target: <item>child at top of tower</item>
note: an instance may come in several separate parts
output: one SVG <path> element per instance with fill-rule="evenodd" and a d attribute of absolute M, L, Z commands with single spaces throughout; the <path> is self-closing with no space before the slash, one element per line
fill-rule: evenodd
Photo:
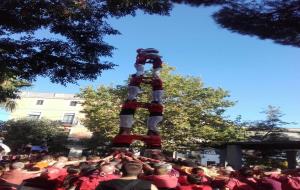
<path fill-rule="evenodd" d="M 140 48 L 136 50 L 138 54 L 143 53 L 154 53 L 158 54 L 160 52 L 154 48 L 150 48 L 142 49 L 144 48 Z"/>
<path fill-rule="evenodd" d="M 160 71 L 162 67 L 162 63 L 161 56 L 158 55 L 158 51 L 152 48 L 144 49 L 141 48 L 137 50 L 137 54 L 138 53 L 136 58 L 135 67 L 137 71 L 136 75 L 137 74 L 139 76 L 144 74 L 144 65 L 147 63 L 149 63 L 153 65 L 153 75 L 159 75 L 159 71 Z"/>

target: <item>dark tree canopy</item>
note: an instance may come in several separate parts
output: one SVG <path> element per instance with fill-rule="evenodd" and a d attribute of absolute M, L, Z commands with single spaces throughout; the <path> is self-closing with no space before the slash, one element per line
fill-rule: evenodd
<path fill-rule="evenodd" d="M 181 4 L 185 4 L 193 6 L 207 6 L 212 5 L 225 4 L 226 2 L 226 0 L 171 0 L 172 2 Z"/>
<path fill-rule="evenodd" d="M 95 4 L 86 4 L 84 5 L 72 0 L 56 1 L 52 0 L 46 1 L 22 1 L 15 0 L 13 1 L 1 1 L 0 6 L 0 34 L 2 35 L 0 41 L 1 52 L 0 57 L 0 76 L 7 75 L 17 76 L 22 79 L 32 81 L 38 76 L 48 76 L 54 82 L 59 82 L 63 84 L 70 82 L 74 82 L 79 79 L 93 79 L 103 70 L 112 68 L 113 65 L 109 63 L 100 63 L 99 56 L 110 56 L 113 48 L 103 41 L 103 36 L 110 34 L 117 34 L 118 32 L 110 27 L 104 20 L 107 16 L 107 14 L 100 12 Z M 51 33 L 59 34 L 67 40 L 59 39 L 36 39 L 33 34 L 36 30 L 44 28 L 49 29 Z M 21 39 L 12 37 L 13 34 L 19 34 L 23 34 Z"/>
<path fill-rule="evenodd" d="M 140 4 L 134 1 L 127 3 L 124 1 L 114 1 L 110 0 L 104 1 L 86 1 L 66 0 L 60 1 L 54 0 L 32 1 L 22 1 L 15 0 L 11 1 L 0 1 L 0 76 L 17 76 L 21 79 L 32 81 L 38 76 L 45 76 L 50 77 L 51 81 L 63 84 L 70 82 L 73 83 L 80 79 L 95 79 L 103 70 L 110 69 L 115 65 L 100 60 L 100 57 L 111 56 L 113 47 L 103 41 L 103 37 L 107 35 L 115 35 L 120 33 L 118 31 L 110 27 L 106 21 L 109 16 L 114 16 L 118 17 L 130 14 L 134 14 L 137 9 L 141 9 L 148 13 L 154 14 L 167 14 L 170 8 L 170 4 L 166 1 L 163 3 L 156 1 L 151 4 Z M 61 36 L 56 39 L 43 38 L 38 40 L 33 33 L 40 29 L 47 29 L 52 33 Z M 19 39 L 15 34 L 22 36 Z"/>
<path fill-rule="evenodd" d="M 55 152 L 58 151 L 62 151 L 66 149 L 63 145 L 67 144 L 67 135 L 69 134 L 64 131 L 59 122 L 42 119 L 43 120 L 32 120 L 24 118 L 25 119 L 14 120 L 10 120 L 6 122 L 1 122 L 0 124 L 1 130 L 5 131 L 4 134 L 5 142 L 12 150 L 16 150 L 21 148 L 28 144 L 36 145 L 40 145 L 47 144 L 50 150 Z"/>
<path fill-rule="evenodd" d="M 214 17 L 217 23 L 223 27 L 235 32 L 246 35 L 257 36 L 262 39 L 270 39 L 277 43 L 284 45 L 290 45 L 300 47 L 300 0 L 258 0 L 254 1 L 236 0 L 226 4 L 222 9 L 214 14 Z"/>
<path fill-rule="evenodd" d="M 121 17 L 129 14 L 134 15 L 137 9 L 143 10 L 147 13 L 154 14 L 167 14 L 171 8 L 171 4 L 167 1 L 140 1 L 119 1 L 109 0 L 105 1 L 95 0 L 44 0 L 40 1 L 26 0 L 6 0 L 0 2 L 0 91 L 3 96 L 0 101 L 4 103 L 8 99 L 17 97 L 18 87 L 14 92 L 3 87 L 6 82 L 12 80 L 33 82 L 37 76 L 49 77 L 52 82 L 63 84 L 74 83 L 78 80 L 83 79 L 94 79 L 101 74 L 103 70 L 112 69 L 114 64 L 102 60 L 103 57 L 111 56 L 114 48 L 102 40 L 107 35 L 115 35 L 120 33 L 111 27 L 106 21 L 109 17 Z M 56 38 L 37 38 L 35 32 L 40 30 L 46 30 L 53 34 Z"/>

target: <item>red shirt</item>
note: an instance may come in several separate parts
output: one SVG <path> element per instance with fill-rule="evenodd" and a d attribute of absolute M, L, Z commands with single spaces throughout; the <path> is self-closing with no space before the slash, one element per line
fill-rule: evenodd
<path fill-rule="evenodd" d="M 160 78 L 156 78 L 154 79 L 153 79 L 151 84 L 152 88 L 153 91 L 158 90 L 163 90 L 163 82 Z"/>
<path fill-rule="evenodd" d="M 163 106 L 160 104 L 156 103 L 152 103 L 147 105 L 148 110 L 150 113 L 150 115 L 154 115 L 153 116 L 157 114 L 155 113 L 159 113 L 159 115 L 162 114 L 163 110 Z"/>
<path fill-rule="evenodd" d="M 122 106 L 122 109 L 134 109 L 134 110 L 141 106 L 141 103 L 134 101 L 127 101 L 129 102 L 125 102 Z"/>
<path fill-rule="evenodd" d="M 158 57 L 159 58 L 155 58 L 153 61 L 153 67 L 154 69 L 159 68 L 163 67 L 162 66 L 162 60 Z"/>
<path fill-rule="evenodd" d="M 138 54 L 136 58 L 136 64 L 140 64 L 144 65 L 147 59 L 146 56 L 146 54 L 140 53 L 142 54 Z"/>
<path fill-rule="evenodd" d="M 300 190 L 300 177 L 287 177 L 285 176 L 280 178 L 280 182 L 282 183 L 282 190 Z"/>
<path fill-rule="evenodd" d="M 149 54 L 145 53 L 141 53 L 137 55 L 136 60 L 136 64 L 140 64 L 144 65 L 146 63 L 147 59 L 153 60 L 152 61 L 153 67 L 154 69 L 159 68 L 163 67 L 162 66 L 162 62 L 161 58 L 157 55 Z"/>
<path fill-rule="evenodd" d="M 189 185 L 181 186 L 176 189 L 180 190 L 212 190 L 212 188 L 210 186 L 206 185 L 198 185 L 192 184 L 194 185 Z"/>
<path fill-rule="evenodd" d="M 125 102 L 122 106 L 121 110 L 120 115 L 133 115 L 138 107 L 142 107 L 143 105 L 144 104 L 134 101 L 127 101 L 129 102 Z"/>
<path fill-rule="evenodd" d="M 167 174 L 168 175 L 157 175 L 143 176 L 142 179 L 150 181 L 152 181 L 155 186 L 159 188 L 175 188 L 177 186 L 178 182 L 178 181 L 177 177 L 173 176 L 171 176 Z"/>
<path fill-rule="evenodd" d="M 179 184 L 182 185 L 188 185 L 189 184 L 187 180 L 187 176 L 185 175 L 181 176 L 179 176 L 178 181 Z"/>
<path fill-rule="evenodd" d="M 57 180 L 63 182 L 65 178 L 68 174 L 67 170 L 64 168 L 58 168 L 54 166 L 52 166 L 47 168 L 47 172 L 41 176 L 43 176 L 43 177 L 49 180 Z"/>
<path fill-rule="evenodd" d="M 119 178 L 121 177 L 113 174 L 107 174 L 109 175 L 101 176 L 96 176 L 80 177 L 79 180 L 77 187 L 78 187 L 78 190 L 95 190 L 96 188 L 99 184 L 101 182 Z"/>
<path fill-rule="evenodd" d="M 140 87 L 140 86 L 143 81 L 143 77 L 141 76 L 135 76 L 131 77 L 129 84 L 129 86 L 136 86 Z"/>
<path fill-rule="evenodd" d="M 230 189 L 231 190 L 255 190 L 252 187 L 247 184 L 242 182 L 235 178 L 230 178 L 226 185 L 224 186 Z"/>

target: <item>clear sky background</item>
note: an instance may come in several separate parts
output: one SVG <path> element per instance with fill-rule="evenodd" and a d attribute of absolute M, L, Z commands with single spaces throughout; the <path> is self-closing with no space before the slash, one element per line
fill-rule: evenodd
<path fill-rule="evenodd" d="M 211 17 L 216 8 L 193 8 L 186 5 L 176 6 L 169 17 L 145 15 L 140 13 L 135 17 L 130 16 L 111 20 L 111 24 L 123 34 L 123 35 L 107 37 L 106 41 L 117 48 L 113 53 L 113 58 L 105 58 L 101 60 L 109 60 L 118 65 L 114 70 L 106 71 L 95 81 L 79 81 L 79 85 L 70 85 L 66 87 L 50 83 L 47 78 L 39 78 L 28 91 L 67 93 L 78 93 L 80 88 L 90 85 L 97 87 L 102 84 L 122 84 L 128 75 L 135 72 L 134 65 L 137 48 L 153 47 L 159 49 L 164 61 L 177 68 L 176 73 L 201 77 L 206 86 L 220 87 L 230 91 L 231 99 L 238 103 L 226 112 L 229 117 L 234 118 L 241 114 L 243 121 L 264 119 L 262 112 L 268 105 L 279 106 L 284 114 L 283 120 L 299 123 L 289 127 L 300 127 L 300 49 L 289 46 L 278 45 L 268 40 L 260 40 L 255 37 L 244 36 L 236 33 L 232 33 L 216 24 Z M 7 120 L 7 113 L 0 111 L 0 120 Z M 47 33 L 41 32 L 39 36 L 47 36 Z"/>

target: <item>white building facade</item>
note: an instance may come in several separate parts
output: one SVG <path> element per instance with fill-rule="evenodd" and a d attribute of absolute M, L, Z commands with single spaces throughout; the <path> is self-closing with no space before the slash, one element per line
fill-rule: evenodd
<path fill-rule="evenodd" d="M 47 119 L 55 121 L 60 121 L 65 129 L 69 131 L 69 140 L 78 140 L 82 138 L 89 138 L 92 134 L 81 124 L 85 116 L 81 111 L 83 110 L 82 103 L 84 100 L 78 97 L 74 94 L 50 93 L 28 92 L 27 91 L 20 94 L 20 99 L 16 99 L 16 109 L 10 114 L 9 119 L 19 119 L 23 118 L 38 119 Z"/>

